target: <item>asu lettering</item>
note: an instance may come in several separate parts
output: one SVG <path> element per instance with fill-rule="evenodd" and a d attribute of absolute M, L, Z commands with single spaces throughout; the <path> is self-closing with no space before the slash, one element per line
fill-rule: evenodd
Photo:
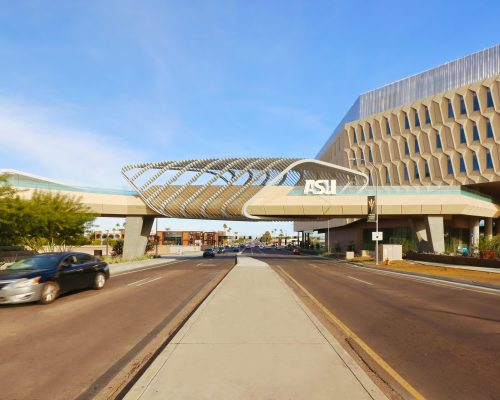
<path fill-rule="evenodd" d="M 311 194 L 316 195 L 336 195 L 336 180 L 306 180 L 304 191 L 305 195 Z"/>

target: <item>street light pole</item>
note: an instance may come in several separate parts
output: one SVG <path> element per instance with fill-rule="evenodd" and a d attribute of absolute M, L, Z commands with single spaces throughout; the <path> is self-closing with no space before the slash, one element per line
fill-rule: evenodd
<path fill-rule="evenodd" d="M 330 246 L 329 235 L 330 223 L 330 219 L 328 219 L 327 222 L 327 253 L 330 254 Z"/>
<path fill-rule="evenodd" d="M 373 178 L 373 172 L 376 168 L 374 164 L 372 162 L 368 161 L 368 162 L 362 158 L 361 160 L 371 165 L 372 169 L 370 169 L 370 175 L 372 179 L 372 187 L 375 186 L 375 212 L 376 234 L 377 232 L 375 243 L 376 241 L 375 252 L 375 257 L 376 265 L 378 265 L 379 261 L 379 250 L 378 246 L 379 238 L 378 234 L 379 230 L 378 209 L 378 173 L 375 174 L 375 181 Z M 356 158 L 349 158 L 349 160 L 353 160 L 358 161 L 358 159 Z"/>

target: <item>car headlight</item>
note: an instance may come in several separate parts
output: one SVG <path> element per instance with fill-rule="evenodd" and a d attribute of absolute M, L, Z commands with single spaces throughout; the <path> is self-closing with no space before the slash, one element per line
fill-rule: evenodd
<path fill-rule="evenodd" d="M 10 284 L 8 288 L 23 288 L 36 285 L 40 283 L 39 282 L 41 278 L 40 276 L 37 277 L 29 279 L 24 278 Z"/>

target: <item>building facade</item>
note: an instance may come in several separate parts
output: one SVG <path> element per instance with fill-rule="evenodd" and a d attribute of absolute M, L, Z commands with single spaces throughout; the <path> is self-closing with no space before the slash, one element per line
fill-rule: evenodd
<path fill-rule="evenodd" d="M 317 155 L 320 160 L 363 172 L 370 177 L 370 183 L 377 186 L 381 192 L 405 188 L 425 203 L 429 190 L 438 195 L 440 189 L 445 193 L 453 188 L 469 196 L 475 196 L 498 207 L 500 198 L 500 44 L 493 47 L 360 95 Z M 438 251 L 454 251 L 458 248 L 477 246 L 481 229 L 487 235 L 500 232 L 497 212 L 478 212 L 471 207 L 445 210 L 443 206 L 438 210 L 415 214 L 409 209 L 400 215 L 390 215 L 379 208 L 381 229 L 384 233 L 384 241 L 396 243 L 404 241 L 421 250 Z M 344 249 L 351 244 L 358 250 L 374 248 L 370 236 L 375 227 L 361 218 L 341 219 L 330 220 L 332 245 L 338 243 Z M 297 222 L 294 227 L 300 231 L 316 230 L 324 231 L 327 224 L 315 222 Z"/>

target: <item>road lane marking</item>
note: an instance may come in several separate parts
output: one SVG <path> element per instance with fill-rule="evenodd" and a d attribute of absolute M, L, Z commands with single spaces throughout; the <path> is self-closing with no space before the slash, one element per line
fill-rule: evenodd
<path fill-rule="evenodd" d="M 408 392 L 418 400 L 425 400 L 425 397 L 420 394 L 414 387 L 401 376 L 380 356 L 338 318 L 332 313 L 318 300 L 304 287 L 282 268 L 281 266 L 277 265 L 277 266 L 283 273 L 287 277 L 298 287 L 339 327 L 344 331 L 344 333 L 357 343 L 366 353 L 370 355 L 375 362 L 381 367 Z"/>
<path fill-rule="evenodd" d="M 364 283 L 370 285 L 374 285 L 373 283 L 359 279 L 351 276 L 347 276 L 348 278 Z"/>
<path fill-rule="evenodd" d="M 313 264 L 307 264 L 310 266 L 315 268 L 319 268 L 317 265 Z"/>
<path fill-rule="evenodd" d="M 143 285 L 148 284 L 157 280 L 161 279 L 163 277 L 157 277 L 157 278 L 149 280 L 150 281 L 143 282 L 136 285 L 136 287 L 142 286 Z"/>
<path fill-rule="evenodd" d="M 195 266 L 198 267 L 213 267 L 218 265 L 215 264 L 211 264 L 199 263 Z"/>
<path fill-rule="evenodd" d="M 127 284 L 127 286 L 135 285 L 136 284 L 144 281 L 150 279 L 150 277 L 146 277 L 146 278 L 133 282 Z"/>

